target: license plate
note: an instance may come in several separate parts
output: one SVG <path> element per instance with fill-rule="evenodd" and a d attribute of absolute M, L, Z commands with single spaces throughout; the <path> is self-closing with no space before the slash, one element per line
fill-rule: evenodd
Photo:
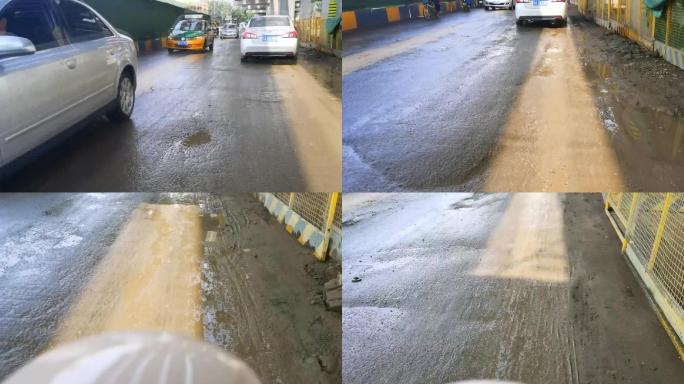
<path fill-rule="evenodd" d="M 272 42 L 276 41 L 276 36 L 268 36 L 264 35 L 266 36 L 262 36 L 262 41 L 265 42 Z"/>
<path fill-rule="evenodd" d="M 181 41 L 177 44 L 181 47 L 186 47 L 188 45 L 187 41 Z"/>
<path fill-rule="evenodd" d="M 532 4 L 534 5 L 532 6 L 545 6 L 547 5 L 547 1 L 543 0 L 533 0 Z"/>

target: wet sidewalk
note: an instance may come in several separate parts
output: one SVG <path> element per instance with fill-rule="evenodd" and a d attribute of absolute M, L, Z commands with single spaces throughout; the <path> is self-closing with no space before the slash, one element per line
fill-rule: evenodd
<path fill-rule="evenodd" d="M 684 381 L 684 367 L 638 282 L 620 253 L 619 242 L 602 210 L 601 195 L 536 194 L 498 195 L 440 194 L 412 195 L 361 195 L 344 214 L 345 254 L 343 313 L 343 373 L 346 383 L 441 383 L 470 379 L 494 379 L 518 381 L 529 384 L 566 383 L 671 383 Z M 354 276 L 362 280 L 352 284 Z"/>

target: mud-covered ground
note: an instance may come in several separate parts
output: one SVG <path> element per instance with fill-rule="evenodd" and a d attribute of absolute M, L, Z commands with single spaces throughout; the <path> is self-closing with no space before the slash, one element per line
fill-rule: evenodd
<path fill-rule="evenodd" d="M 340 272 L 339 262 L 319 263 L 284 230 L 250 194 L 218 197 L 206 194 L 169 194 L 34 194 L 0 195 L 0 378 L 5 377 L 38 353 L 69 341 L 107 331 L 130 330 L 163 330 L 198 338 L 225 348 L 249 363 L 265 383 L 340 383 L 341 313 L 328 311 L 320 299 L 325 281 Z"/>
<path fill-rule="evenodd" d="M 345 234 L 343 317 L 343 375 L 346 383 L 442 383 L 472 379 L 500 379 L 530 384 L 629 383 L 674 383 L 684 381 L 684 366 L 644 292 L 620 251 L 620 243 L 604 212 L 599 194 L 401 194 L 345 194 L 343 228 Z"/>
<path fill-rule="evenodd" d="M 543 23 L 516 27 L 512 10 L 488 12 L 480 9 L 445 15 L 432 23 L 406 22 L 345 34 L 343 65 L 343 188 L 345 192 L 382 191 L 425 191 L 444 190 L 593 192 L 611 190 L 671 191 L 684 186 L 683 70 L 647 53 L 636 44 L 585 19 L 571 5 L 567 29 Z"/>
<path fill-rule="evenodd" d="M 336 277 L 341 271 L 340 264 L 332 260 L 322 263 L 316 261 L 309 250 L 302 248 L 253 196 L 224 196 L 213 203 L 221 207 L 215 222 L 219 235 L 217 242 L 208 245 L 206 262 L 203 267 L 203 275 L 205 340 L 234 351 L 254 368 L 264 383 L 341 383 L 341 313 L 326 309 L 323 299 L 325 282 Z"/>

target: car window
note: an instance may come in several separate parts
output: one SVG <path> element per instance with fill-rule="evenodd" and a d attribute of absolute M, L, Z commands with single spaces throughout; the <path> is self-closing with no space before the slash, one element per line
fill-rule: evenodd
<path fill-rule="evenodd" d="M 113 36 L 113 34 L 100 18 L 88 8 L 71 0 L 61 0 L 58 5 L 59 8 L 62 12 L 65 22 L 67 32 L 72 42 L 80 42 L 99 39 L 104 37 Z"/>
<path fill-rule="evenodd" d="M 190 31 L 195 32 L 202 32 L 204 29 L 204 22 L 200 20 L 180 20 L 174 27 L 172 31 L 173 33 L 188 32 Z"/>
<path fill-rule="evenodd" d="M 55 21 L 54 15 L 47 1 L 43 0 L 15 0 L 11 2 L 0 11 L 0 35 L 10 35 L 22 37 L 30 40 L 34 45 L 37 51 L 43 50 L 60 46 L 66 44 L 64 33 L 61 28 Z"/>
<path fill-rule="evenodd" d="M 290 26 L 289 18 L 285 17 L 255 17 L 250 20 L 250 27 L 264 27 L 285 26 Z"/>

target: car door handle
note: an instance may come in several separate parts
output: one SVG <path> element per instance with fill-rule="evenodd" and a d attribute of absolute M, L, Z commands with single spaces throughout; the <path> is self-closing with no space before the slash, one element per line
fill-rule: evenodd
<path fill-rule="evenodd" d="M 64 63 L 68 69 L 75 69 L 77 65 L 77 63 L 76 59 L 75 59 L 71 58 L 73 59 L 68 59 L 64 61 Z"/>

